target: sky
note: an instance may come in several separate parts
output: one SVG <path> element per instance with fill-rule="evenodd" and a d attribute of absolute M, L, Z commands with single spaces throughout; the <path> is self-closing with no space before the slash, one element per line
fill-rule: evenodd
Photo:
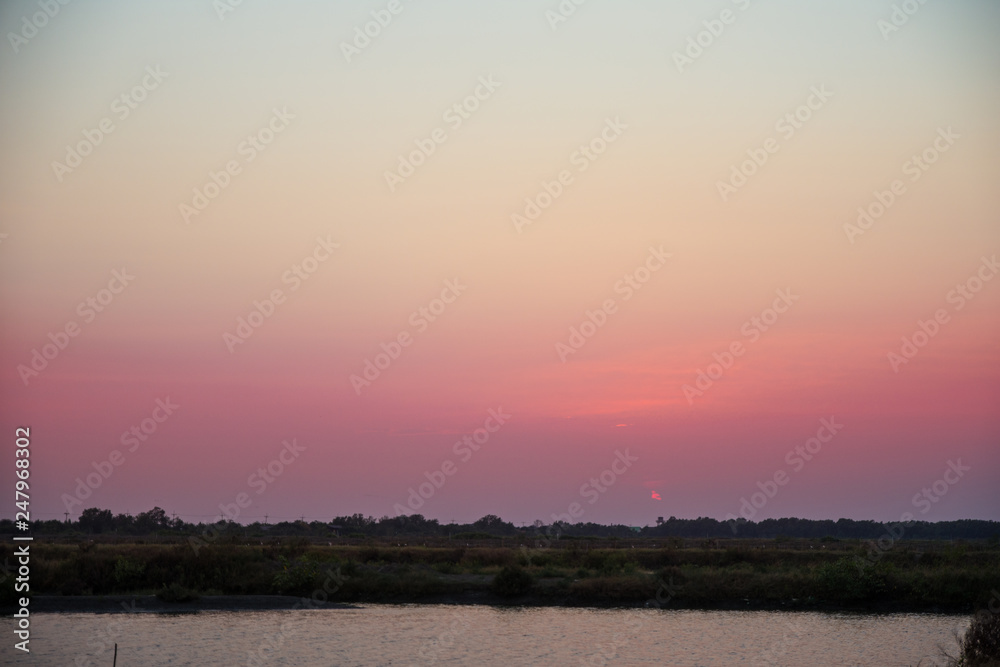
<path fill-rule="evenodd" d="M 11 2 L 0 8 L 0 416 L 4 488 L 14 487 L 16 428 L 29 428 L 31 518 L 75 518 L 87 506 L 134 514 L 158 506 L 189 521 L 322 520 L 357 513 L 468 522 L 493 513 L 518 524 L 542 519 L 650 525 L 659 517 L 866 519 L 1000 519 L 1000 189 L 1000 42 L 1000 6 L 989 0 L 942 2 L 735 0 L 684 2 L 384 0 L 357 2 Z"/>

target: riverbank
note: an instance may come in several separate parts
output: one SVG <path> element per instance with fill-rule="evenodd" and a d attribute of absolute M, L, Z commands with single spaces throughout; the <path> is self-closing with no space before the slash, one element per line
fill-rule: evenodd
<path fill-rule="evenodd" d="M 370 603 L 348 603 L 324 601 L 294 596 L 268 595 L 211 595 L 185 602 L 166 602 L 153 595 L 86 595 L 82 596 L 36 595 L 31 598 L 31 613 L 80 613 L 103 614 L 130 613 L 191 613 L 215 611 L 248 612 L 260 611 L 329 610 L 357 610 Z M 915 608 L 890 601 L 881 604 L 848 606 L 793 599 L 779 603 L 747 600 L 715 603 L 711 605 L 689 606 L 672 600 L 663 602 L 658 608 L 665 610 L 708 611 L 771 611 L 878 614 L 918 613 L 968 616 L 972 609 L 941 608 L 936 606 Z M 469 591 L 445 596 L 429 596 L 418 600 L 400 599 L 392 601 L 381 601 L 375 604 L 434 606 L 546 607 L 588 609 L 620 609 L 657 607 L 649 601 L 624 604 L 600 604 L 528 595 L 513 599 L 500 597 L 485 591 Z M 0 610 L 6 611 L 7 606 L 0 606 Z"/>
<path fill-rule="evenodd" d="M 305 608 L 302 598 L 291 596 L 263 595 L 222 595 L 202 596 L 195 600 L 183 602 L 166 602 L 153 595 L 64 596 L 58 595 L 36 595 L 31 598 L 31 612 L 36 613 L 184 613 L 204 611 L 254 611 L 289 610 Z M 315 601 L 310 603 L 308 609 L 356 609 L 355 605 L 340 603 Z"/>

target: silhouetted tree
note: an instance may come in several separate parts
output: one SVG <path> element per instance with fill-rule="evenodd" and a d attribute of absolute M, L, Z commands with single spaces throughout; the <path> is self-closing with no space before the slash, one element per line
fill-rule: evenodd
<path fill-rule="evenodd" d="M 80 529 L 92 533 L 100 533 L 111 530 L 114 525 L 114 519 L 111 510 L 103 510 L 96 508 L 88 508 L 83 511 L 78 522 Z"/>

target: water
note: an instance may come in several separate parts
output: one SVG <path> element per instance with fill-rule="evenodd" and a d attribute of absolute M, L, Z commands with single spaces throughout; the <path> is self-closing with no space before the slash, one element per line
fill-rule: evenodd
<path fill-rule="evenodd" d="M 941 665 L 939 645 L 955 655 L 954 631 L 965 632 L 969 617 L 922 614 L 874 615 L 776 612 L 684 611 L 639 609 L 496 608 L 483 606 L 415 605 L 365 605 L 355 609 L 293 611 L 202 612 L 186 614 L 127 613 L 110 614 L 32 614 L 31 656 L 12 649 L 13 618 L 3 618 L 4 647 L 0 648 L 0 664 L 60 666 L 111 666 L 114 642 L 119 642 L 118 667 L 174 665 L 607 665 L 879 665 Z"/>

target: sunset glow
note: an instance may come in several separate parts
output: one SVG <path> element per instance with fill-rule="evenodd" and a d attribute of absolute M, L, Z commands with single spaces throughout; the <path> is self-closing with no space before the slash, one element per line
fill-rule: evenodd
<path fill-rule="evenodd" d="M 69 4 L 29 38 L 6 39 L 0 59 L 0 337 L 0 416 L 5 434 L 27 424 L 32 428 L 32 505 L 39 518 L 75 517 L 88 506 L 135 513 L 159 506 L 188 520 L 214 520 L 246 494 L 238 521 L 419 513 L 446 523 L 495 514 L 514 523 L 551 522 L 579 502 L 579 521 L 643 526 L 666 516 L 727 518 L 758 492 L 768 497 L 753 516 L 895 520 L 908 510 L 923 520 L 1000 519 L 1000 228 L 998 224 L 1000 5 L 988 2 L 927 3 L 897 27 L 890 2 L 584 3 L 571 16 L 549 16 L 558 3 L 401 2 L 386 26 L 364 30 L 386 3 L 243 3 L 219 15 L 211 2 Z M 969 470 L 926 510 L 913 499 L 959 461 Z M 0 6 L 2 32 L 17 34 L 38 5 L 14 1 Z M 697 40 L 718 18 L 720 34 Z"/>

